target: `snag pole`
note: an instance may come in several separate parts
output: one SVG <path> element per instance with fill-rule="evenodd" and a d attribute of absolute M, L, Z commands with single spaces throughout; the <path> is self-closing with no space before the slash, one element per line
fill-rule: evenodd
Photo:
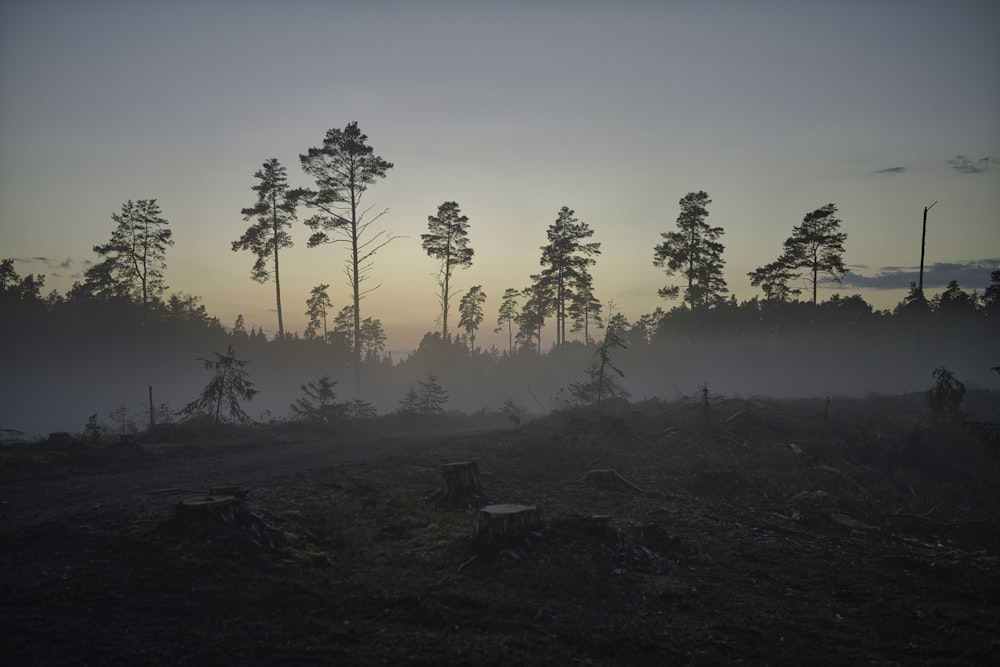
<path fill-rule="evenodd" d="M 937 204 L 937 200 L 929 206 L 925 206 L 923 213 L 922 238 L 921 243 L 921 249 L 920 264 L 918 289 L 923 296 L 923 278 L 924 268 L 925 246 L 926 236 L 927 214 L 930 208 Z"/>

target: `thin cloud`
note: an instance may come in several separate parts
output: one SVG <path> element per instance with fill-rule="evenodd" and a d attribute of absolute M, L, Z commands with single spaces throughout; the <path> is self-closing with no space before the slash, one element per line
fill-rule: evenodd
<path fill-rule="evenodd" d="M 1000 162 L 995 158 L 985 157 L 975 160 L 963 155 L 958 155 L 953 158 L 948 160 L 948 164 L 952 169 L 961 174 L 979 174 L 1000 167 Z"/>
<path fill-rule="evenodd" d="M 56 267 L 60 269 L 65 269 L 63 270 L 70 268 L 74 262 L 71 257 L 67 257 L 66 259 L 56 265 Z"/>
<path fill-rule="evenodd" d="M 1000 269 L 1000 258 L 959 262 L 941 262 L 925 266 L 923 281 L 924 289 L 945 287 L 952 281 L 957 281 L 963 288 L 970 289 L 982 288 L 989 284 L 990 272 Z M 867 276 L 851 270 L 842 277 L 841 286 L 868 289 L 906 289 L 913 283 L 919 283 L 919 267 L 905 267 L 888 266 L 880 268 L 874 275 Z"/>
<path fill-rule="evenodd" d="M 908 169 L 902 166 L 894 166 L 896 167 L 891 167 L 873 171 L 872 173 L 877 174 L 893 174 L 904 173 Z"/>

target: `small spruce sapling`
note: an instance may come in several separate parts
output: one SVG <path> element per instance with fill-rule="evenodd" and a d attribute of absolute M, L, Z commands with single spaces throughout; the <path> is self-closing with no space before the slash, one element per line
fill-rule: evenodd
<path fill-rule="evenodd" d="M 936 423 L 944 425 L 957 423 L 961 417 L 961 407 L 966 390 L 964 384 L 956 379 L 952 373 L 944 367 L 940 367 L 934 370 L 932 374 L 935 380 L 935 386 L 927 393 L 928 403 Z"/>
<path fill-rule="evenodd" d="M 215 372 L 214 376 L 202 391 L 200 397 L 183 408 L 181 414 L 189 419 L 200 414 L 211 415 L 217 425 L 222 419 L 224 411 L 228 416 L 228 420 L 235 423 L 248 424 L 253 421 L 242 408 L 241 401 L 251 401 L 259 392 L 249 378 L 249 374 L 243 367 L 249 362 L 236 358 L 232 343 L 224 354 L 212 351 L 213 359 L 197 358 L 203 363 L 204 368 Z"/>

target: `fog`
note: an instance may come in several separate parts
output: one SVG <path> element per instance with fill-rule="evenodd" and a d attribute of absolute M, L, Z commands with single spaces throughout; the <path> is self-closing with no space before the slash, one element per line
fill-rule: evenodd
<path fill-rule="evenodd" d="M 303 393 L 299 386 L 324 374 L 337 381 L 338 400 L 352 399 L 353 383 L 349 351 L 343 346 L 303 340 L 277 342 L 226 331 L 212 322 L 148 326 L 82 318 L 65 327 L 65 319 L 48 316 L 25 320 L 3 332 L 2 362 L 5 377 L 0 396 L 0 428 L 22 431 L 27 440 L 60 431 L 80 434 L 92 414 L 113 433 L 119 426 L 112 414 L 124 404 L 128 419 L 141 431 L 148 426 L 148 390 L 152 387 L 154 404 L 175 413 L 197 398 L 214 374 L 199 361 L 232 345 L 259 394 L 243 406 L 248 415 L 259 422 L 290 419 L 289 405 Z M 932 370 L 944 366 L 969 388 L 1000 389 L 1000 376 L 989 369 L 1000 364 L 996 351 L 997 321 L 983 315 L 973 322 L 930 319 L 916 324 L 897 315 L 876 314 L 854 323 L 799 322 L 776 331 L 772 325 L 697 323 L 683 317 L 665 318 L 650 336 L 635 330 L 624 334 L 628 348 L 610 350 L 612 363 L 625 374 L 617 380 L 633 400 L 684 400 L 706 386 L 711 394 L 729 397 L 846 397 L 926 391 L 933 385 Z M 443 342 L 439 334 L 428 334 L 418 350 L 402 361 L 376 360 L 363 365 L 361 397 L 383 415 L 397 411 L 406 392 L 431 373 L 448 393 L 445 411 L 470 414 L 497 411 L 509 400 L 528 413 L 541 414 L 573 404 L 569 383 L 584 381 L 597 346 L 573 342 L 554 348 L 530 349 L 470 353 L 464 340 Z"/>

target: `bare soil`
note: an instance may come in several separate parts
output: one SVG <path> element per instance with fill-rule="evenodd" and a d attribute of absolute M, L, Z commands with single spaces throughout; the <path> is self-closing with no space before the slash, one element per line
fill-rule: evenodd
<path fill-rule="evenodd" d="M 556 415 L 516 429 L 451 436 L 296 439 L 277 437 L 250 445 L 226 443 L 4 448 L 0 459 L 0 643 L 4 664 L 293 665 L 351 664 L 604 665 L 676 664 L 949 665 L 995 664 L 1000 647 L 1000 466 L 986 445 L 958 429 L 928 429 L 890 398 L 825 405 L 821 402 L 723 402 L 713 406 L 645 404 L 618 416 Z M 483 546 L 474 536 L 479 505 L 512 502 L 540 507 L 545 525 L 516 544 Z M 174 505 L 228 483 L 250 489 L 240 519 L 198 522 L 175 519 Z M 473 460 L 478 464 L 483 496 L 466 505 L 441 505 L 434 500 L 443 464 Z"/>

